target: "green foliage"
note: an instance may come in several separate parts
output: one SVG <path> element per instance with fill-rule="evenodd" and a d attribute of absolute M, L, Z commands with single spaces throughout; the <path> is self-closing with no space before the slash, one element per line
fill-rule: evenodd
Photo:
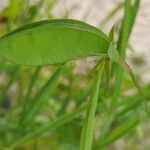
<path fill-rule="evenodd" d="M 40 0 L 30 5 L 30 0 L 10 0 L 7 7 L 0 13 L 0 25 L 1 29 L 0 48 L 0 80 L 0 110 L 0 150 L 8 149 L 13 150 L 21 149 L 28 150 L 32 149 L 35 150 L 47 149 L 58 150 L 81 150 L 118 149 L 113 145 L 119 138 L 126 144 L 121 150 L 133 149 L 137 147 L 141 141 L 144 141 L 149 135 L 145 126 L 149 124 L 149 115 L 143 112 L 145 111 L 149 114 L 149 110 L 150 84 L 142 84 L 143 90 L 139 83 L 140 77 L 135 74 L 124 59 L 126 58 L 126 49 L 133 46 L 128 43 L 141 0 L 126 0 L 116 5 L 104 18 L 100 24 L 103 28 L 120 11 L 124 9 L 123 21 L 118 22 L 119 18 L 116 23 L 111 29 L 108 37 L 103 31 L 98 28 L 81 21 L 70 19 L 56 19 L 51 12 L 57 1 L 57 0 L 46 1 Z M 82 59 L 88 57 L 95 59 L 82 66 L 82 63 L 78 64 L 76 60 Z M 141 68 L 134 63 L 135 73 Z M 119 22 L 119 30 L 115 29 Z M 83 15 L 86 19 L 89 13 Z M 87 64 L 93 66 L 87 69 Z M 135 87 L 137 88 L 139 93 L 135 92 Z M 67 12 L 64 16 L 70 16 Z M 46 16 L 42 17 L 43 13 Z M 72 10 L 66 11 L 71 12 Z"/>
<path fill-rule="evenodd" d="M 107 145 L 111 144 L 112 143 L 119 138 L 128 132 L 129 132 L 137 126 L 139 122 L 138 119 L 133 119 L 132 117 L 132 119 L 124 123 L 115 129 L 108 135 L 107 135 L 101 139 L 97 139 L 101 141 L 102 142 L 99 142 L 96 146 L 95 144 L 95 149 L 99 149 L 106 146 Z"/>
<path fill-rule="evenodd" d="M 96 28 L 80 21 L 65 19 L 59 20 L 53 20 L 49 21 L 47 20 L 27 25 L 16 30 L 4 36 L 0 40 L 0 55 L 10 61 L 19 65 L 34 66 L 63 63 L 68 61 L 77 59 L 89 56 L 100 54 L 106 54 L 110 41 L 109 39 L 103 32 Z"/>
<path fill-rule="evenodd" d="M 85 110 L 86 107 L 82 107 L 84 108 L 79 108 L 68 114 L 65 114 L 61 117 L 55 120 L 51 121 L 50 121 L 44 125 L 39 127 L 34 128 L 34 130 L 31 130 L 27 132 L 24 136 L 20 137 L 19 137 L 12 142 L 11 144 L 10 142 L 10 147 L 14 147 L 18 145 L 22 144 L 27 141 L 36 137 L 47 131 L 50 131 L 56 129 L 61 126 L 69 122 L 79 116 L 82 111 Z"/>
<path fill-rule="evenodd" d="M 91 150 L 92 145 L 93 133 L 94 124 L 94 120 L 97 104 L 100 88 L 100 82 L 104 66 L 104 61 L 102 61 L 102 65 L 100 65 L 99 69 L 98 67 L 99 71 L 99 72 L 93 86 L 93 90 L 91 95 L 91 99 L 89 105 L 87 109 L 87 111 L 85 119 L 84 124 L 81 135 L 80 146 L 80 150 Z"/>
<path fill-rule="evenodd" d="M 126 55 L 126 51 L 127 45 L 129 39 L 130 33 L 131 35 L 132 28 L 134 24 L 135 18 L 136 17 L 139 6 L 140 0 L 135 0 L 134 4 L 131 3 L 131 0 L 126 0 L 125 3 L 125 8 L 123 21 L 119 37 L 117 45 L 117 50 L 119 51 L 121 58 L 123 58 L 124 59 Z M 116 82 L 115 80 L 116 85 L 115 87 L 113 96 L 112 101 L 112 107 L 114 107 L 116 105 L 118 97 L 120 92 L 121 84 L 123 76 L 123 71 L 121 67 L 119 66 L 117 66 L 116 69 L 116 74 L 115 78 Z"/>
<path fill-rule="evenodd" d="M 61 75 L 62 67 L 59 67 L 56 71 L 43 87 L 38 92 L 32 103 L 29 104 L 31 105 L 26 108 L 29 108 L 24 110 L 26 111 L 22 113 L 24 113 L 22 120 L 23 125 L 24 124 L 31 123 L 33 122 L 35 117 L 39 112 L 42 108 L 42 106 L 47 102 L 45 101 L 49 99 L 50 96 L 51 98 L 53 93 L 56 89 L 56 88 L 59 76 Z M 28 103 L 27 105 L 29 105 Z"/>

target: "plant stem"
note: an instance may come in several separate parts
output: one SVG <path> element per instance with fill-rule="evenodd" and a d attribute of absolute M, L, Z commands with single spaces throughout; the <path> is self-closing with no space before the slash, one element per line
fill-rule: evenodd
<path fill-rule="evenodd" d="M 136 2 L 135 2 L 133 7 L 131 4 L 131 0 L 126 0 L 125 5 L 125 13 L 123 21 L 123 24 L 121 29 L 118 43 L 117 48 L 120 54 L 121 58 L 123 58 L 124 60 L 126 53 L 126 49 L 129 37 L 135 20 L 135 16 L 136 17 L 139 6 L 139 4 L 140 0 L 136 0 Z M 112 103 L 111 107 L 114 108 L 117 103 L 117 100 L 119 96 L 120 92 L 121 85 L 123 77 L 123 73 L 124 73 L 123 69 L 120 66 L 116 66 L 115 81 L 115 87 L 112 99 Z"/>

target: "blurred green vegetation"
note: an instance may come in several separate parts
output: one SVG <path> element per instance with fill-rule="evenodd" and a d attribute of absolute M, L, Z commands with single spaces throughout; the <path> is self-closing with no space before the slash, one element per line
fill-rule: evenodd
<path fill-rule="evenodd" d="M 30 67 L 20 66 L 16 66 L 0 58 L 0 150 L 61 150 L 75 150 L 79 149 L 79 141 L 85 115 L 86 105 L 89 101 L 90 94 L 93 87 L 93 79 L 95 74 L 97 74 L 97 70 L 86 66 L 94 66 L 98 60 L 87 61 L 84 65 L 84 60 L 80 62 L 81 64 L 74 62 L 67 63 L 63 69 L 59 66 Z M 105 149 L 112 150 L 117 150 L 116 146 L 121 144 L 114 144 L 118 139 L 124 143 L 122 150 L 139 150 L 139 146 L 144 150 L 149 150 L 150 146 L 143 143 L 150 136 L 149 129 L 149 117 L 145 112 L 142 106 L 142 99 L 139 95 L 135 87 L 127 73 L 126 72 L 121 80 L 122 81 L 121 88 L 115 96 L 115 104 L 111 110 L 110 109 L 113 95 L 113 91 L 116 86 L 113 75 L 109 68 L 110 64 L 104 66 L 105 72 L 102 76 L 101 86 L 96 113 L 94 129 L 93 150 Z M 54 17 L 51 11 L 55 6 L 59 0 L 40 0 L 34 3 L 30 3 L 30 0 L 9 0 L 8 4 L 0 13 L 0 32 L 1 36 L 22 25 L 40 20 L 56 18 Z M 135 52 L 131 51 L 133 45 L 128 44 L 128 48 L 132 54 L 133 58 L 131 58 L 137 78 L 140 82 L 144 72 L 140 72 L 140 67 L 145 64 L 144 58 L 138 56 Z M 106 15 L 100 24 L 100 28 L 108 25 L 106 24 L 112 19 L 115 14 L 124 9 L 124 3 L 117 3 L 116 7 L 109 11 L 111 12 Z M 150 83 L 142 84 L 147 100 L 150 98 Z M 119 34 L 121 23 L 121 21 L 115 23 L 120 25 L 117 33 Z M 86 11 L 84 19 L 87 17 L 88 13 Z M 69 12 L 66 11 L 65 17 L 67 17 Z M 122 50 L 125 51 L 127 47 L 123 47 Z M 128 32 L 126 28 L 124 32 Z M 112 79 L 108 79 L 110 75 Z"/>

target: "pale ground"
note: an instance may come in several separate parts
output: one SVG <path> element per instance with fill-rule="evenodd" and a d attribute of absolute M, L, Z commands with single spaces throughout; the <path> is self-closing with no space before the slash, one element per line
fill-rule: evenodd
<path fill-rule="evenodd" d="M 121 2 L 118 0 L 59 0 L 56 7 L 53 9 L 53 13 L 55 17 L 59 18 L 64 16 L 67 10 L 69 14 L 68 18 L 73 18 L 83 20 L 86 18 L 86 22 L 87 22 L 93 25 L 97 26 L 99 23 L 106 15 L 117 3 L 117 2 Z M 130 41 L 131 44 L 135 50 L 139 55 L 143 55 L 146 59 L 147 65 L 146 65 L 142 67 L 142 71 L 145 69 L 149 70 L 148 72 L 144 73 L 143 79 L 146 82 L 150 81 L 150 77 L 149 79 L 150 73 L 150 46 L 150 0 L 142 0 L 141 6 L 138 15 Z M 122 16 L 122 12 L 115 17 L 113 21 L 109 23 L 107 27 L 103 28 L 104 32 L 108 32 L 111 27 L 112 26 L 113 26 L 115 22 L 118 17 Z M 122 150 L 122 146 L 126 143 L 120 140 L 116 143 L 116 150 Z M 7 4 L 7 0 L 0 0 L 0 11 Z M 150 140 L 146 139 L 144 144 L 148 145 Z M 141 146 L 137 149 L 142 150 L 142 146 Z M 130 58 L 130 53 L 128 55 Z"/>

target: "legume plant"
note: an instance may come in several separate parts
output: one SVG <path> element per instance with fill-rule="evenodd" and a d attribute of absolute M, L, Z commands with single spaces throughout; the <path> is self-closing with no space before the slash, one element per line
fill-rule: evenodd
<path fill-rule="evenodd" d="M 30 7 L 26 21 L 22 20 L 21 15 L 17 19 L 24 24 L 20 27 L 1 36 L 0 41 L 0 53 L 1 59 L 0 70 L 2 79 L 9 82 L 1 84 L 0 111 L 0 150 L 7 149 L 23 149 L 44 150 L 48 149 L 53 150 L 78 150 L 92 150 L 107 149 L 116 142 L 116 140 L 124 138 L 124 142 L 128 142 L 126 149 L 133 149 L 133 145 L 140 139 L 141 132 L 143 133 L 141 125 L 149 119 L 149 109 L 148 105 L 149 91 L 150 87 L 147 85 L 141 85 L 139 78 L 135 75 L 133 70 L 125 59 L 126 57 L 126 51 L 129 46 L 129 39 L 139 8 L 140 0 L 126 0 L 120 4 L 102 21 L 101 25 L 103 25 L 118 11 L 124 6 L 124 15 L 119 32 L 114 25 L 108 34 L 97 28 L 82 21 L 71 19 L 52 19 L 33 22 L 39 8 L 43 1 L 39 1 L 36 6 Z M 88 58 L 94 59 L 94 64 L 91 70 L 87 72 L 85 76 L 75 72 L 76 65 L 76 60 Z M 17 14 L 10 16 L 5 14 L 3 20 L 8 19 L 7 29 L 9 30 L 13 21 Z M 127 89 L 131 89 L 132 93 L 131 95 L 127 93 Z"/>

